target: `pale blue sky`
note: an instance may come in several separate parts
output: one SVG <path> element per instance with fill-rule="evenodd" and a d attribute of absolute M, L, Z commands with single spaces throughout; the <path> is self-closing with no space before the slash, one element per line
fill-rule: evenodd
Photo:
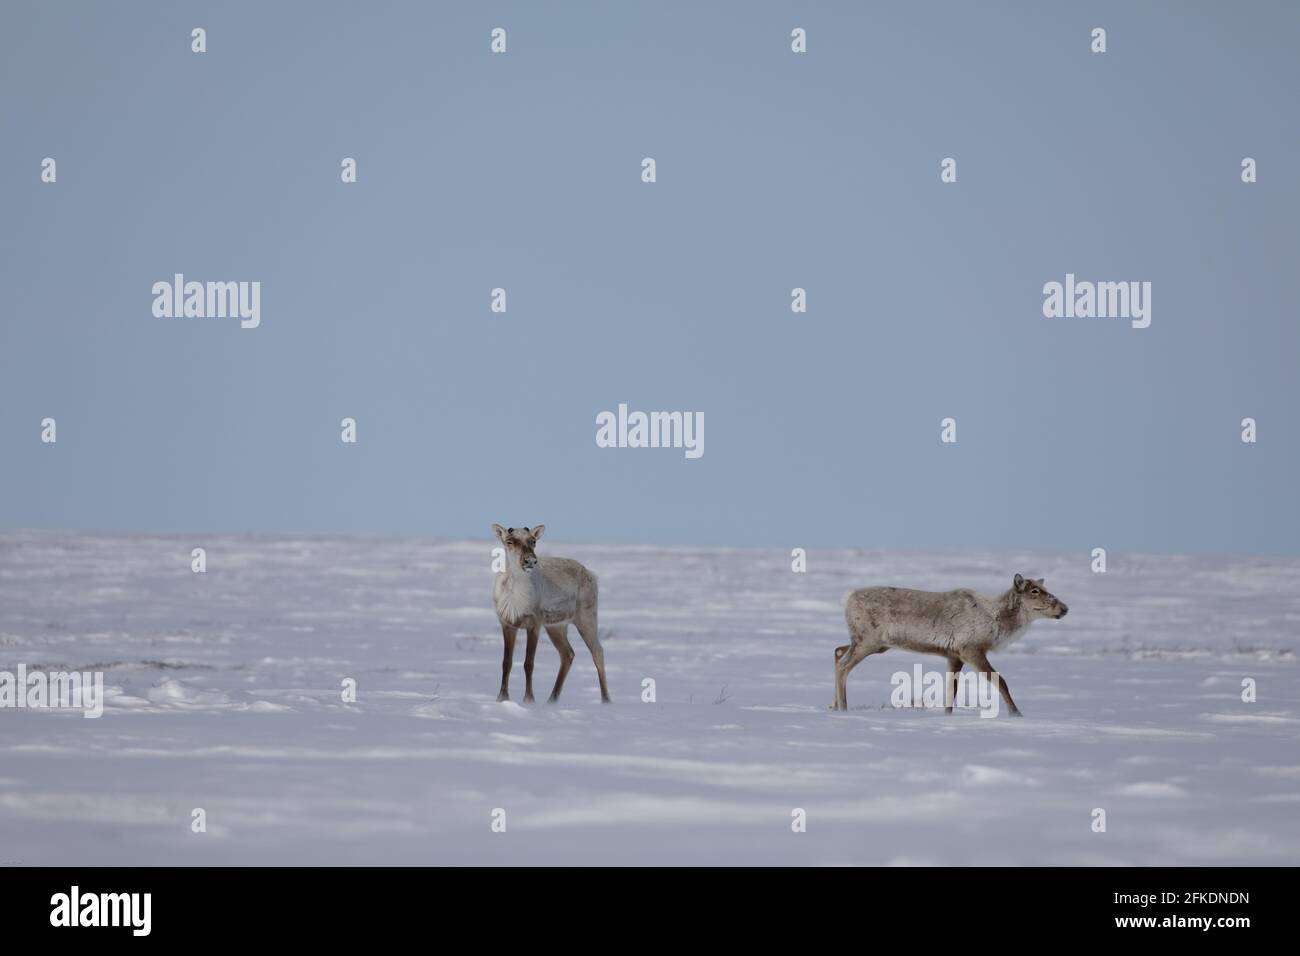
<path fill-rule="evenodd" d="M 489 524 L 546 524 L 554 540 L 891 548 L 1297 552 L 1297 184 L 1300 5 L 1289 3 L 319 3 L 5 3 L 0 31 L 0 527 L 391 534 L 490 539 Z M 198 280 L 261 280 L 262 325 L 152 317 L 150 285 L 177 272 Z M 1043 318 L 1041 286 L 1070 271 L 1082 279 L 1152 281 L 1153 324 Z M 704 412 L 707 453 L 596 448 L 594 416 L 618 406 Z M 338 441 L 343 416 L 359 420 L 359 445 Z M 1109 53 L 1089 53 L 1091 27 L 1108 28 Z M 339 183 L 342 157 L 358 159 L 360 183 Z M 509 53 L 489 53 L 489 30 L 508 29 Z M 1259 419 L 1259 443 L 1239 442 L 1242 417 Z M 40 444 L 39 421 L 58 419 L 58 445 Z M 1259 183 L 1240 183 L 1241 157 L 1258 159 Z M 958 419 L 958 444 L 939 443 L 942 417 Z M 190 53 L 191 27 L 207 28 L 209 53 Z M 792 27 L 808 29 L 809 53 L 789 52 Z M 792 287 L 808 289 L 809 313 L 789 312 Z M 37 181 L 44 156 L 58 160 L 58 184 Z M 505 316 L 488 311 L 493 286 L 509 290 Z M 957 158 L 958 183 L 940 184 L 939 161 Z M 642 157 L 658 160 L 658 183 L 640 183 Z"/>

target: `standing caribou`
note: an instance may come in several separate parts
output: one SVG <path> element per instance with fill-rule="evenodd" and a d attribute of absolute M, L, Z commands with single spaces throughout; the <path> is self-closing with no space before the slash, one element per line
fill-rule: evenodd
<path fill-rule="evenodd" d="M 846 595 L 845 614 L 852 643 L 835 648 L 835 695 L 830 710 L 847 710 L 846 682 L 849 672 L 865 658 L 895 647 L 947 657 L 948 667 L 945 683 L 945 712 L 951 713 L 957 675 L 967 663 L 997 685 L 1012 715 L 1021 716 L 1007 686 L 989 662 L 987 654 L 1023 633 L 1034 620 L 1045 618 L 1061 619 L 1069 607 L 1045 589 L 1043 579 L 1027 579 L 1016 573 L 1011 589 L 999 595 L 986 597 L 967 589 L 937 592 L 890 587 L 862 588 Z"/>
<path fill-rule="evenodd" d="M 575 654 L 566 636 L 568 624 L 573 623 L 591 652 L 597 671 L 602 702 L 609 703 L 602 647 L 597 634 L 597 582 L 595 576 L 581 564 L 570 559 L 554 557 L 538 558 L 534 549 L 546 526 L 507 528 L 495 524 L 492 529 L 506 551 L 506 570 L 497 575 L 494 587 L 494 601 L 504 640 L 501 684 L 498 701 L 509 700 L 508 685 L 518 628 L 526 629 L 527 641 L 524 666 L 526 682 L 524 702 L 533 702 L 533 670 L 540 629 L 544 627 L 560 655 L 560 666 L 548 703 L 557 701 Z"/>

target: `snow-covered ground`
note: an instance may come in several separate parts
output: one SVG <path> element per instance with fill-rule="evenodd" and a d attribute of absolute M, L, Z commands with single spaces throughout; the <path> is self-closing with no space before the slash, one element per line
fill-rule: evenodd
<path fill-rule="evenodd" d="M 513 703 L 496 703 L 502 642 L 491 606 L 490 541 L 151 536 L 0 532 L 0 670 L 103 670 L 109 697 L 98 721 L 61 711 L 0 710 L 0 861 L 14 864 L 889 864 L 1300 864 L 1300 560 L 1110 555 L 1108 573 L 1093 574 L 1085 555 L 937 555 L 811 550 L 806 574 L 791 573 L 789 551 L 567 546 L 553 532 L 539 552 L 582 559 L 601 579 L 601 620 L 613 705 L 600 706 L 591 657 L 572 630 L 577 657 L 560 705 L 523 705 L 522 638 L 512 678 Z M 942 661 L 896 651 L 868 659 L 851 675 L 848 713 L 830 713 L 833 647 L 847 641 L 840 600 L 847 589 L 872 584 L 1002 591 L 1016 571 L 1041 577 L 1072 608 L 1066 620 L 1037 622 L 1020 642 L 994 655 L 1026 719 L 890 707 L 891 674 Z M 539 697 L 549 691 L 558 657 L 543 636 L 536 669 Z M 208 573 L 192 574 L 190 550 L 207 549 Z M 207 833 L 191 832 L 192 808 L 206 810 Z M 358 702 L 342 702 L 341 681 L 356 679 Z M 1242 702 L 1242 679 L 1257 681 L 1258 701 Z M 657 702 L 641 702 L 643 679 L 655 680 Z M 792 832 L 793 809 L 806 810 L 807 832 Z M 1092 832 L 1093 808 L 1106 810 L 1106 832 Z M 505 809 L 506 833 L 492 832 L 493 809 Z"/>

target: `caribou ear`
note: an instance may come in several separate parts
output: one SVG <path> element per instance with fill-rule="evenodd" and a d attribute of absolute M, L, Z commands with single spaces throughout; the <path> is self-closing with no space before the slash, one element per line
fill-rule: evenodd
<path fill-rule="evenodd" d="M 498 524 L 493 523 L 492 529 L 497 538 L 505 544 L 505 538 L 506 532 L 504 528 Z"/>
<path fill-rule="evenodd" d="M 532 530 L 532 534 L 535 539 L 539 539 L 542 535 L 546 525 L 538 525 Z"/>
<path fill-rule="evenodd" d="M 1025 580 L 1021 574 L 1016 574 L 1014 578 L 1014 589 L 1018 592 L 1024 590 Z"/>

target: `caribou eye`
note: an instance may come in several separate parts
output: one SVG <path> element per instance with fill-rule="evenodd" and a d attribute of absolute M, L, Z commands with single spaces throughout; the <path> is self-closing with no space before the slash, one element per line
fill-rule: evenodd
<path fill-rule="evenodd" d="M 1040 593 L 1039 589 L 1035 588 L 1031 590 L 1031 595 L 1038 596 Z"/>
<path fill-rule="evenodd" d="M 514 529 L 513 528 L 509 528 L 508 527 L 507 532 L 508 535 L 512 535 L 514 531 Z"/>

